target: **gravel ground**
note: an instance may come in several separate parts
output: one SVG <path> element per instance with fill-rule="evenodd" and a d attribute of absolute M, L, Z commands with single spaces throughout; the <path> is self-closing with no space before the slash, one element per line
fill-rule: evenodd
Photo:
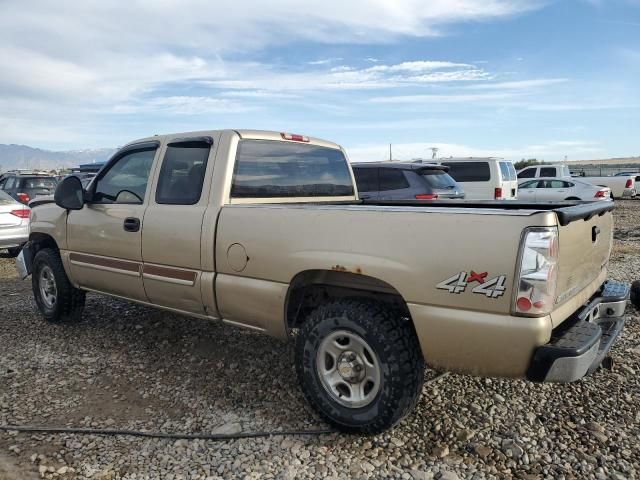
<path fill-rule="evenodd" d="M 218 442 L 0 432 L 0 480 L 40 478 L 93 479 L 317 478 L 401 478 L 405 479 L 508 478 L 640 478 L 640 379 L 640 328 L 637 311 L 629 307 L 630 321 L 613 351 L 615 362 L 611 371 L 604 370 L 571 385 L 532 384 L 527 382 L 476 378 L 452 374 L 426 386 L 416 411 L 390 432 L 373 437 L 329 434 L 311 437 L 292 436 Z M 168 432 L 222 432 L 322 428 L 326 427 L 304 401 L 295 381 L 292 345 L 251 332 L 186 318 L 96 295 L 89 295 L 84 321 L 77 325 L 49 326 L 40 319 L 31 298 L 30 283 L 17 281 L 12 261 L 0 260 L 0 424 L 27 424 L 156 430 Z M 640 218 L 638 201 L 618 201 L 615 212 L 616 230 L 610 277 L 628 282 L 640 278 Z"/>

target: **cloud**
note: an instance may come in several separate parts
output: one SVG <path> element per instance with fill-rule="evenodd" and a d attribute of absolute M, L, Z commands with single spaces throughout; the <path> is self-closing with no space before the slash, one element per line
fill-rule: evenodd
<path fill-rule="evenodd" d="M 493 90 L 518 90 L 538 88 L 565 83 L 570 80 L 566 78 L 550 78 L 548 79 L 533 79 L 517 81 L 499 82 L 480 84 L 469 86 L 470 89 Z"/>
<path fill-rule="evenodd" d="M 370 103 L 387 104 L 402 104 L 415 105 L 435 103 L 441 104 L 446 103 L 459 103 L 482 102 L 501 100 L 512 98 L 517 95 L 508 91 L 504 93 L 488 93 L 468 94 L 464 93 L 458 94 L 426 94 L 410 95 L 388 96 L 374 97 L 370 99 Z"/>

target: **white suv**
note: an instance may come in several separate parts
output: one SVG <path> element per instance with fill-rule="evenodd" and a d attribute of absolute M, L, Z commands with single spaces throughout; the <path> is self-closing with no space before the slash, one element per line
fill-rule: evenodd
<path fill-rule="evenodd" d="M 516 172 L 512 162 L 503 159 L 488 157 L 489 158 L 470 157 L 466 158 L 449 158 L 440 160 L 441 164 L 449 167 L 449 174 L 464 190 L 466 200 L 487 200 L 516 199 L 518 185 Z"/>

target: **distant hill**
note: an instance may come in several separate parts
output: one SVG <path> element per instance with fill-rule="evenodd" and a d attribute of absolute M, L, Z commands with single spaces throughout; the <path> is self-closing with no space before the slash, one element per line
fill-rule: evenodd
<path fill-rule="evenodd" d="M 85 163 L 101 162 L 107 160 L 116 150 L 111 148 L 79 150 L 57 151 L 45 150 L 24 145 L 8 144 L 0 144 L 0 172 L 13 169 L 43 169 L 47 170 L 65 167 L 70 167 Z"/>

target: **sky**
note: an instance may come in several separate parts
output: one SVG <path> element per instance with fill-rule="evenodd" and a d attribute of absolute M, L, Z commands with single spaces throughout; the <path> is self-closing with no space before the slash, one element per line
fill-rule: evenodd
<path fill-rule="evenodd" d="M 498 156 L 513 159 L 536 158 L 550 161 L 640 155 L 640 0 L 311 0 L 304 2 L 289 0 L 131 0 L 127 3 L 98 1 L 0 0 L 0 143 L 15 143 L 56 150 L 114 147 L 151 134 L 222 128 L 250 128 L 292 132 L 324 138 L 345 146 L 352 161 L 373 161 L 388 158 L 390 142 L 394 159 L 430 158 L 434 146 L 440 156 Z"/>

